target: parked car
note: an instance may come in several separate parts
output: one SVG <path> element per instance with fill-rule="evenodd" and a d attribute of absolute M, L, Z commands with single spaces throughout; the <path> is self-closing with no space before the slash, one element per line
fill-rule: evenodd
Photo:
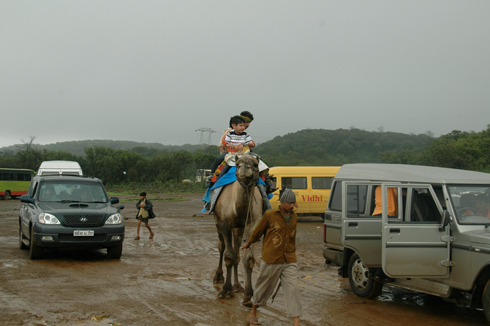
<path fill-rule="evenodd" d="M 383 283 L 376 281 L 373 274 L 380 269 L 391 279 L 390 285 L 435 295 L 449 300 L 467 304 L 475 308 L 483 308 L 486 318 L 490 323 L 490 174 L 486 173 L 434 167 L 396 164 L 348 164 L 341 167 L 335 177 L 324 219 L 324 245 L 323 254 L 327 262 L 341 266 L 341 275 L 348 278 L 353 292 L 360 297 L 375 298 L 382 291 Z M 382 214 L 373 217 L 376 202 L 375 191 L 378 186 L 381 190 Z M 391 202 L 391 213 L 395 207 L 395 214 L 388 214 L 388 193 L 395 193 L 396 198 Z"/>
<path fill-rule="evenodd" d="M 109 198 L 102 183 L 99 179 L 91 177 L 59 176 L 41 176 L 33 177 L 26 195 L 21 196 L 20 200 L 23 204 L 19 214 L 19 245 L 21 249 L 29 249 L 29 258 L 34 259 L 42 258 L 44 248 L 107 248 L 108 258 L 117 259 L 121 257 L 125 231 L 124 219 L 120 212 L 125 206 L 114 207 L 120 200 L 116 197 Z"/>

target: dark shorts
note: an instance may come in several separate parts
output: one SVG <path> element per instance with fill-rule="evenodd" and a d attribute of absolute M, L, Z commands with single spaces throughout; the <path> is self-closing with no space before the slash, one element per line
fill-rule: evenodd
<path fill-rule="evenodd" d="M 143 223 L 148 224 L 149 220 L 149 218 L 143 218 L 140 216 L 138 216 L 137 219 L 142 221 Z"/>

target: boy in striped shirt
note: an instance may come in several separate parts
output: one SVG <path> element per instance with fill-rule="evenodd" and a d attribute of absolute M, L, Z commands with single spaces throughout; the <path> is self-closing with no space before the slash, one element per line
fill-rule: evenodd
<path fill-rule="evenodd" d="M 245 130 L 247 127 L 245 119 L 241 116 L 237 115 L 230 118 L 230 127 L 233 129 L 223 138 L 222 142 L 225 147 L 229 153 L 244 152 L 255 146 L 255 142 L 252 140 L 251 136 L 246 134 Z"/>

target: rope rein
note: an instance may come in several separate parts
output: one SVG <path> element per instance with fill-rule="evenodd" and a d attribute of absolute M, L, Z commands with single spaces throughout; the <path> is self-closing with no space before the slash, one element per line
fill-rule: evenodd
<path fill-rule="evenodd" d="M 252 224 L 252 202 L 253 198 L 252 195 L 254 188 L 255 187 L 251 187 L 250 189 L 249 198 L 246 221 L 245 224 L 244 239 L 242 239 L 242 243 L 248 239 L 247 234 L 247 225 L 248 223 Z M 255 265 L 257 265 L 258 270 L 260 271 L 260 262 L 258 262 L 255 258 L 254 253 L 252 249 L 252 244 L 248 249 L 250 253 L 252 260 Z"/>
<path fill-rule="evenodd" d="M 245 228 L 242 239 L 242 243 L 247 240 L 248 240 L 247 233 L 247 224 L 252 224 L 252 200 L 253 200 L 255 196 L 252 196 L 255 187 L 255 183 L 252 183 L 251 186 L 246 187 L 244 186 L 239 182 L 239 183 L 246 191 L 249 199 L 248 202 L 247 213 L 246 215 Z M 252 258 L 252 260 L 257 267 L 260 272 L 260 262 L 259 262 L 255 259 L 253 251 L 251 247 L 251 245 L 248 249 Z M 254 173 L 258 173 L 259 172 L 254 169 Z"/>

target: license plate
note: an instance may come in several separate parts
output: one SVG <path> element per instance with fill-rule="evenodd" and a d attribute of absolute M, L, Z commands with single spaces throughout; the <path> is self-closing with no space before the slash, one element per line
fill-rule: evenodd
<path fill-rule="evenodd" d="M 92 230 L 75 230 L 73 235 L 76 236 L 94 236 L 94 231 Z"/>

